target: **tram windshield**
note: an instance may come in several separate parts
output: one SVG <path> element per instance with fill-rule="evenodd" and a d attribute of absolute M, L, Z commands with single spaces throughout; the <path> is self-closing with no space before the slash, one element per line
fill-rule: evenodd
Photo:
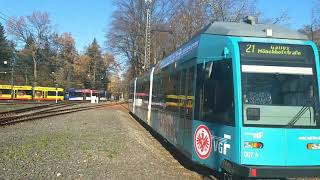
<path fill-rule="evenodd" d="M 313 51 L 310 46 L 264 44 L 248 43 L 240 44 L 241 57 L 242 85 L 243 117 L 243 122 L 245 126 L 277 126 L 291 128 L 320 128 L 319 113 L 319 99 L 317 75 L 315 67 Z M 299 55 L 288 55 L 294 51 Z M 281 51 L 273 50 L 276 48 L 281 49 Z M 257 53 L 262 51 L 266 53 L 259 54 Z M 284 54 L 279 54 L 280 51 Z M 250 52 L 254 51 L 256 54 Z"/>

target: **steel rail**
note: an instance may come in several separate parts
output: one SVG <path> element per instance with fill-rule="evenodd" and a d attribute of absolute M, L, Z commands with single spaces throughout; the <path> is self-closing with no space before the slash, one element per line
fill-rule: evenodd
<path fill-rule="evenodd" d="M 57 110 L 57 109 L 50 111 L 51 110 L 46 111 L 42 111 L 33 113 L 32 114 L 28 114 L 28 116 L 25 115 L 21 116 L 17 116 L 4 119 L 1 119 L 0 122 L 0 126 L 3 126 L 10 125 L 22 122 L 28 121 L 45 118 L 48 117 L 56 116 L 70 113 L 82 111 L 95 109 L 100 108 L 117 105 L 121 103 L 116 103 L 114 104 L 107 104 L 97 105 L 86 107 L 80 107 L 64 109 Z"/>
<path fill-rule="evenodd" d="M 63 107 L 68 106 L 75 105 L 73 104 L 44 104 L 46 105 L 36 106 L 25 108 L 14 110 L 2 112 L 0 112 L 0 121 L 3 118 L 10 116 L 16 116 L 20 114 L 36 111 L 42 110 L 48 108 L 50 109 Z"/>

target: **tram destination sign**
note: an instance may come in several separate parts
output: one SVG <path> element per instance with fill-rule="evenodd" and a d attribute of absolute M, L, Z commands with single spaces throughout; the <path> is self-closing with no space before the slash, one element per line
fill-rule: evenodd
<path fill-rule="evenodd" d="M 272 59 L 296 61 L 297 62 L 301 61 L 304 62 L 310 54 L 310 50 L 311 50 L 310 46 L 302 45 L 282 44 L 264 43 L 247 42 L 243 43 L 239 43 L 241 56 L 242 58 L 259 60 L 260 59 L 268 59 L 272 60 Z"/>

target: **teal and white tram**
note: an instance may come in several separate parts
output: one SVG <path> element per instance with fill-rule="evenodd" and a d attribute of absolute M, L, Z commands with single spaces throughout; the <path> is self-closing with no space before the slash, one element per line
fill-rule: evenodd
<path fill-rule="evenodd" d="M 222 172 L 230 177 L 236 176 L 245 177 L 277 177 L 320 176 L 320 130 L 319 107 L 319 57 L 318 50 L 315 44 L 308 40 L 306 36 L 286 28 L 267 24 L 257 24 L 253 20 L 239 23 L 225 22 L 214 22 L 206 27 L 194 37 L 143 75 L 132 80 L 130 85 L 129 102 L 130 111 L 136 116 L 142 120 L 188 157 L 197 163 Z"/>

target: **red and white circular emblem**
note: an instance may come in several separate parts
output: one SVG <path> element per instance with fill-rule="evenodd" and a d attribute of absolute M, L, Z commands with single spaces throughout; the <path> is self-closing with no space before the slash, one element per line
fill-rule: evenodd
<path fill-rule="evenodd" d="M 197 154 L 199 158 L 203 159 L 207 159 L 209 156 L 211 152 L 212 148 L 212 136 L 208 127 L 204 125 L 201 125 L 197 127 L 197 128 L 194 135 L 194 147 Z"/>

